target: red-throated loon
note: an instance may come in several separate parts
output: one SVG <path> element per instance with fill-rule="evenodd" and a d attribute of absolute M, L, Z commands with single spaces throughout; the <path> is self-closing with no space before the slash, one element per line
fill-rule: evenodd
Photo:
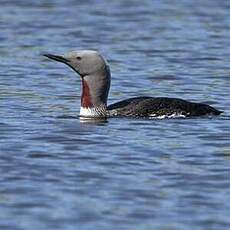
<path fill-rule="evenodd" d="M 189 102 L 181 99 L 162 97 L 137 97 L 124 100 L 111 105 L 107 106 L 107 100 L 110 87 L 110 81 L 111 79 L 110 70 L 105 60 L 97 51 L 89 50 L 80 50 L 78 51 L 73 51 L 61 56 L 50 54 L 45 54 L 43 55 L 49 58 L 66 64 L 81 76 L 82 84 L 82 89 L 81 102 L 80 117 L 98 118 L 119 116 L 140 117 L 186 117 L 208 115 L 218 115 L 222 112 L 206 104 Z"/>

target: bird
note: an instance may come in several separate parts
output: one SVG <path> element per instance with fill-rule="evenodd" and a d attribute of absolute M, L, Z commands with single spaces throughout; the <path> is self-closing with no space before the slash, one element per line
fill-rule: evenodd
<path fill-rule="evenodd" d="M 110 88 L 111 78 L 110 68 L 107 62 L 99 52 L 94 50 L 77 50 L 75 51 L 71 51 L 63 55 L 56 55 L 48 53 L 43 54 L 45 57 L 65 64 L 71 68 L 80 76 L 82 84 L 81 103 L 80 112 L 79 116 L 87 118 L 97 118 L 120 117 L 131 117 L 135 118 L 139 117 L 160 118 L 188 117 L 192 117 L 208 115 L 218 115 L 222 113 L 222 111 L 220 111 L 207 104 L 191 102 L 183 99 L 166 97 L 159 97 L 143 96 L 135 97 L 123 100 L 110 105 L 107 105 L 108 96 Z"/>

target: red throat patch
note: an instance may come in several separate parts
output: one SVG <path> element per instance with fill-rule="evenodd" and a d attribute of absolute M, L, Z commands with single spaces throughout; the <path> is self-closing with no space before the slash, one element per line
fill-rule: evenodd
<path fill-rule="evenodd" d="M 81 107 L 87 108 L 88 107 L 93 107 L 93 103 L 91 102 L 91 98 L 90 91 L 89 87 L 87 83 L 83 78 L 82 80 L 82 90 L 81 103 Z"/>

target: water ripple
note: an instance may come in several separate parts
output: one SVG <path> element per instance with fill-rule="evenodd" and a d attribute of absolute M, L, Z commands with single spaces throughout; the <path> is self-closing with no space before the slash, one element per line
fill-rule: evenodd
<path fill-rule="evenodd" d="M 229 84 L 230 69 L 229 40 L 230 5 L 228 1 L 203 1 L 196 4 L 188 0 L 171 2 L 167 1 L 76 1 L 72 0 L 62 1 L 10 1 L 2 0 L 0 11 L 0 52 L 1 56 L 0 69 L 0 184 L 0 229 L 48 229 L 107 229 L 115 228 L 122 229 L 228 229 L 230 224 L 229 218 L 230 212 L 229 198 L 230 190 L 230 150 L 229 139 L 230 135 Z M 131 119 L 83 120 L 78 117 L 80 102 L 81 83 L 79 77 L 72 71 L 60 64 L 47 61 L 41 54 L 45 52 L 61 53 L 80 48 L 100 50 L 109 62 L 112 73 L 112 83 L 109 99 L 109 104 L 125 98 L 141 95 L 179 97 L 194 101 L 206 102 L 224 111 L 223 116 L 188 119 Z"/>

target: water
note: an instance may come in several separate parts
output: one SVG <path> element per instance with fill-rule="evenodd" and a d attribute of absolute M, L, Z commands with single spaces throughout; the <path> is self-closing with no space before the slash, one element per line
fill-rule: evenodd
<path fill-rule="evenodd" d="M 146 229 L 229 229 L 230 203 L 230 102 L 230 48 L 230 5 L 229 1 L 161 1 L 56 1 L 10 1 L 2 0 L 0 11 L 0 184 L 0 229 L 6 230 L 75 229 Z M 78 118 L 80 99 L 80 81 L 73 71 L 60 63 L 51 62 L 40 55 L 45 52 L 60 54 L 78 48 L 97 49 L 108 59 L 112 73 L 112 84 L 109 103 L 130 97 L 142 95 L 178 97 L 194 101 L 206 102 L 225 112 L 222 116 L 209 118 L 148 120 L 149 119 L 110 119 L 105 122 L 81 122 Z"/>

